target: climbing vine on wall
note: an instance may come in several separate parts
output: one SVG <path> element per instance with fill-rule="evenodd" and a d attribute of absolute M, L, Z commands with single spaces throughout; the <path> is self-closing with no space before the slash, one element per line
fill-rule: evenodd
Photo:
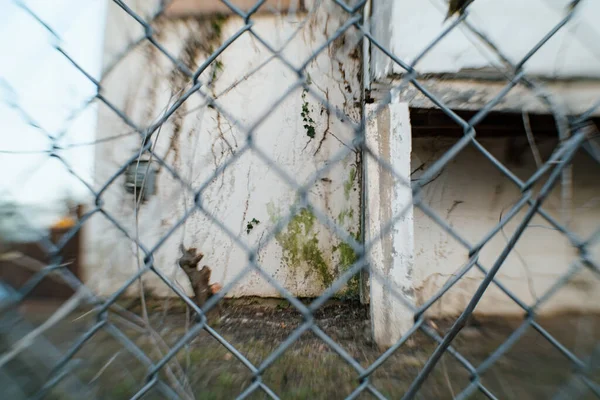
<path fill-rule="evenodd" d="M 246 228 L 247 234 L 248 234 L 254 229 L 256 225 L 260 224 L 260 221 L 255 218 L 252 219 L 252 220 L 248 222 Z"/>
<path fill-rule="evenodd" d="M 315 122 L 310 115 L 309 103 L 306 99 L 306 95 L 308 91 L 304 88 L 302 95 L 302 108 L 301 115 L 303 119 L 304 124 L 303 126 L 306 131 L 306 135 L 312 139 L 316 136 L 315 126 Z"/>

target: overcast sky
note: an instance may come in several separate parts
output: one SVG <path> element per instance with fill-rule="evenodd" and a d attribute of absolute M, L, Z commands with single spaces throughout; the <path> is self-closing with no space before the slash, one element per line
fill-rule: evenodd
<path fill-rule="evenodd" d="M 95 94 L 96 87 L 64 57 L 54 46 L 59 46 L 96 79 L 100 74 L 106 6 L 105 0 L 22 0 L 25 4 L 56 33 L 55 37 L 13 0 L 0 0 L 0 171 L 0 202 L 12 199 L 31 207 L 41 207 L 50 206 L 67 197 L 79 198 L 89 192 L 69 174 L 66 167 L 46 154 L 10 154 L 5 151 L 26 152 L 44 151 L 51 148 L 53 142 L 48 136 L 65 135 L 58 143 L 62 146 L 93 141 L 96 121 L 96 111 L 93 105 L 82 110 L 87 100 Z M 89 145 L 76 147 L 60 153 L 78 174 L 89 180 L 92 174 L 94 147 Z M 31 122 L 37 123 L 39 128 L 32 126 Z"/>

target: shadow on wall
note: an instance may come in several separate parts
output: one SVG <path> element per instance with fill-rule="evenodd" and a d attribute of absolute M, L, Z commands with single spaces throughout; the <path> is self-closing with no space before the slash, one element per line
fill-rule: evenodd
<path fill-rule="evenodd" d="M 492 231 L 522 197 L 521 189 L 503 173 L 472 144 L 465 148 L 423 187 L 423 202 L 428 206 L 460 236 L 472 245 L 476 244 Z M 568 238 L 538 214 L 533 218 L 499 270 L 497 280 L 528 306 L 533 305 L 570 270 L 579 256 Z M 467 264 L 469 251 L 429 217 L 415 208 L 415 287 L 420 304 L 425 302 L 436 293 Z M 581 150 L 573 160 L 569 203 L 563 208 L 563 187 L 560 180 L 542 206 L 544 210 L 580 238 L 586 238 L 594 232 L 600 219 L 600 188 L 597 177 L 600 172 L 597 164 Z M 482 123 L 477 136 L 479 144 L 522 181 L 529 179 L 538 168 L 530 146 L 523 131 L 521 115 L 497 113 Z M 412 181 L 416 179 L 457 142 L 460 132 L 444 122 L 441 116 L 416 113 L 410 117 L 413 124 Z M 582 268 L 552 296 L 541 304 L 537 312 L 548 315 L 565 312 L 600 312 L 600 281 L 588 269 Z M 484 273 L 475 266 L 432 306 L 429 313 L 432 317 L 456 315 L 462 311 L 484 278 Z M 524 207 L 498 232 L 485 245 L 479 255 L 479 263 L 488 271 L 495 263 L 522 220 L 528 208 Z M 475 312 L 482 315 L 522 315 L 523 309 L 496 285 L 492 284 L 482 298 Z M 545 163 L 558 145 L 557 134 L 543 116 L 532 116 L 532 129 L 535 134 L 536 147 Z M 591 248 L 590 257 L 600 260 L 600 244 Z M 534 198 L 548 177 L 546 174 L 534 188 Z M 521 119 L 521 128 L 517 123 Z"/>

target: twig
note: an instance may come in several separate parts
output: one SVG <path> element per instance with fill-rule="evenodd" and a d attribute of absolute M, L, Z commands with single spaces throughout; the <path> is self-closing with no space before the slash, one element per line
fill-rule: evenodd
<path fill-rule="evenodd" d="M 327 135 L 330 131 L 330 112 L 328 108 L 326 110 L 327 116 L 326 123 L 326 127 L 323 133 L 323 135 L 313 155 L 314 156 L 318 153 L 326 139 Z M 326 101 L 329 102 L 329 93 L 328 88 L 325 93 Z"/>
<path fill-rule="evenodd" d="M 535 289 L 533 282 L 533 277 L 531 276 L 531 272 L 526 262 L 522 256 L 514 246 L 512 250 L 520 261 L 525 271 L 527 278 L 528 286 L 530 293 L 532 297 L 536 302 L 539 300 L 537 295 Z M 504 229 L 504 225 L 502 225 L 500 230 L 502 235 L 507 243 L 510 241 Z M 501 211 L 499 217 L 499 222 L 501 224 L 504 211 L 508 207 L 504 207 Z"/>
<path fill-rule="evenodd" d="M 71 322 L 75 322 L 81 319 L 94 312 L 96 310 L 92 309 L 75 318 L 71 320 Z"/>
<path fill-rule="evenodd" d="M 535 162 L 538 169 L 542 167 L 543 161 L 539 150 L 536 144 L 533 134 L 528 113 L 524 110 L 522 113 L 523 122 L 527 138 L 532 151 Z"/>
<path fill-rule="evenodd" d="M 114 354 L 104 365 L 89 382 L 88 384 L 91 384 L 97 380 L 102 374 L 118 356 L 121 354 L 122 350 L 120 350 Z"/>
<path fill-rule="evenodd" d="M 444 356 L 441 361 L 442 361 L 442 367 L 445 379 L 448 386 L 448 388 L 452 397 L 452 399 L 456 399 L 455 395 L 450 378 L 448 372 L 445 360 L 446 357 Z"/>

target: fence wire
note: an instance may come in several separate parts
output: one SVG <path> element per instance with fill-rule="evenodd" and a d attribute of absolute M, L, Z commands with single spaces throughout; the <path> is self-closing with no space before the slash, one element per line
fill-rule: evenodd
<path fill-rule="evenodd" d="M 210 398 L 191 391 L 187 377 L 174 360 L 202 331 L 213 337 L 252 374 L 251 381 L 237 398 L 250 398 L 259 394 L 276 400 L 280 396 L 263 377 L 305 332 L 311 332 L 347 363 L 355 375 L 355 389 L 345 398 L 358 398 L 369 395 L 379 399 L 388 398 L 374 382 L 371 376 L 419 331 L 436 342 L 435 348 L 409 385 L 402 398 L 412 399 L 417 397 L 434 369 L 447 355 L 457 361 L 468 374 L 469 382 L 452 395 L 458 400 L 477 394 L 490 399 L 504 398 L 503 393 L 496 393 L 485 384 L 483 377 L 531 327 L 556 351 L 562 354 L 573 369 L 572 378 L 555 395 L 556 399 L 600 394 L 595 354 L 585 357 L 578 356 L 551 334 L 538 320 L 537 311 L 579 271 L 586 269 L 598 277 L 600 266 L 590 249 L 600 241 L 600 227 L 588 237 L 581 237 L 543 208 L 550 193 L 564 179 L 576 153 L 582 151 L 599 163 L 598 131 L 589 121 L 600 106 L 600 99 L 588 110 L 578 115 L 571 115 L 561 107 L 545 84 L 525 72 L 526 65 L 556 34 L 565 29 L 583 2 L 574 1 L 561 19 L 516 63 L 501 51 L 501 43 L 496 43 L 469 21 L 468 9 L 460 13 L 410 62 L 402 59 L 377 40 L 366 24 L 364 14 L 372 5 L 366 0 L 356 1 L 351 5 L 341 0 L 326 1 L 329 12 L 336 7 L 346 21 L 299 64 L 283 51 L 289 42 L 276 49 L 256 28 L 257 15 L 267 7 L 266 0 L 260 0 L 248 9 L 242 9 L 229 0 L 220 0 L 229 13 L 243 21 L 242 26 L 211 53 L 199 67 L 193 69 L 160 42 L 155 24 L 163 16 L 167 2 L 150 15 L 143 15 L 122 0 L 113 0 L 115 4 L 140 25 L 144 36 L 131 42 L 103 71 L 106 76 L 142 43 L 150 43 L 154 50 L 166 57 L 185 79 L 185 86 L 169 100 L 159 118 L 146 126 L 140 125 L 103 93 L 103 81 L 95 78 L 61 47 L 60 36 L 24 1 L 13 2 L 56 39 L 55 49 L 96 87 L 96 93 L 76 110 L 63 129 L 57 133 L 48 132 L 20 105 L 16 96 L 8 96 L 5 102 L 18 112 L 25 122 L 43 133 L 53 145 L 51 149 L 39 152 L 58 161 L 90 191 L 96 201 L 57 242 L 41 232 L 39 241 L 50 256 L 49 265 L 37 265 L 35 274 L 19 288 L 6 287 L 2 308 L 5 316 L 17 311 L 41 282 L 49 278 L 65 282 L 76 292 L 55 314 L 36 329 L 22 334 L 0 355 L 0 368 L 7 366 L 25 349 L 34 345 L 35 338 L 82 304 L 90 305 L 94 321 L 81 332 L 71 346 L 49 361 L 51 370 L 40 387 L 30 388 L 35 399 L 55 396 L 57 387 L 74 375 L 79 366 L 77 356 L 84 345 L 102 331 L 121 344 L 121 352 L 127 352 L 144 366 L 145 373 L 136 380 L 136 391 L 130 398 L 138 399 L 153 393 L 163 398 Z M 396 180 L 412 191 L 413 202 L 388 221 L 376 235 L 367 239 L 355 236 L 310 202 L 310 188 L 354 149 L 344 147 L 301 183 L 256 143 L 256 131 L 291 93 L 299 90 L 306 92 L 353 132 L 353 147 L 365 158 L 373 159 Z M 366 124 L 388 106 L 391 96 L 376 103 L 368 115 L 365 111 L 366 93 L 361 97 L 362 117 L 356 122 L 311 83 L 306 67 L 351 29 L 359 33 L 357 46 L 364 42 L 371 53 L 379 51 L 405 72 L 390 93 L 411 86 L 428 99 L 463 131 L 462 137 L 415 180 L 408 182 L 366 144 Z M 380 239 L 387 236 L 412 207 L 418 208 L 468 251 L 469 261 L 431 297 L 418 304 L 371 267 L 370 252 Z M 473 244 L 425 202 L 422 195 L 424 186 L 438 175 L 466 146 L 473 146 L 520 190 L 521 197 L 486 236 Z M 356 275 L 365 272 L 413 312 L 414 324 L 398 342 L 366 367 L 315 322 L 315 314 Z M 264 270 L 258 255 L 261 247 L 275 239 L 301 210 L 310 207 L 318 221 L 350 245 L 356 256 L 349 268 L 332 281 L 319 297 L 307 303 L 296 297 L 273 276 Z M 279 219 L 256 246 L 249 245 L 226 225 L 222 215 L 215 215 L 202 200 L 208 186 L 248 152 L 261 160 L 297 193 L 297 200 L 285 217 Z M 507 81 L 505 87 L 469 120 L 465 120 L 426 86 L 416 65 L 458 27 L 464 27 L 496 54 L 503 66 L 498 68 Z M 200 212 L 246 253 L 246 267 L 201 306 L 156 264 L 155 254 L 193 214 Z M 228 292 L 251 272 L 257 273 L 301 314 L 302 322 L 260 363 L 253 362 L 210 323 L 208 313 L 219 306 Z M 538 169 L 528 180 L 521 180 L 478 141 L 477 126 L 494 110 L 518 84 L 532 92 L 553 115 L 560 140 L 551 157 L 544 163 L 537 155 Z M 111 185 L 126 174 L 131 164 L 141 165 L 141 155 L 149 157 L 182 185 L 183 195 L 193 199 L 193 204 L 154 245 L 146 246 L 105 207 L 103 196 Z M 245 134 L 245 142 L 200 185 L 193 183 L 156 151 L 155 143 L 162 127 L 193 96 L 223 116 L 231 126 Z M 236 109 L 224 102 L 212 90 L 211 69 L 217 66 L 217 58 L 243 35 L 249 35 L 271 54 L 267 61 L 245 75 L 245 79 L 275 58 L 298 80 L 249 125 L 236 114 Z M 89 220 L 97 214 L 106 218 L 133 244 L 143 261 L 136 272 L 106 298 L 98 296 L 68 269 L 61 252 Z M 539 216 L 570 243 L 578 256 L 567 272 L 530 306 L 496 278 L 498 273 L 531 221 Z M 175 343 L 166 344 L 157 333 L 151 334 L 153 345 L 161 350 L 160 358 L 150 354 L 124 332 L 124 326 L 145 326 L 147 321 L 121 306 L 118 300 L 144 277 L 155 274 L 187 306 L 194 317 Z M 493 285 L 507 295 L 523 312 L 524 318 L 520 326 L 477 366 L 452 345 L 488 289 Z M 97 144 L 137 134 L 143 145 L 98 189 L 78 174 L 61 153 L 74 147 Z M 72 121 L 93 102 L 102 103 L 130 128 L 129 132 L 88 142 L 61 146 L 61 141 Z M 464 309 L 444 334 L 434 328 L 426 314 L 441 297 L 459 284 L 468 272 L 478 270 L 485 275 Z M 484 266 L 479 257 L 482 248 L 510 222 L 519 224 L 491 266 Z M 534 379 L 535 371 L 527 371 L 521 379 Z M 18 329 L 3 322 L 3 333 Z M 8 93 L 12 84 L 3 78 L 3 85 Z M 20 257 L 4 252 L 3 260 Z M 529 143 L 534 146 L 528 131 Z"/>

